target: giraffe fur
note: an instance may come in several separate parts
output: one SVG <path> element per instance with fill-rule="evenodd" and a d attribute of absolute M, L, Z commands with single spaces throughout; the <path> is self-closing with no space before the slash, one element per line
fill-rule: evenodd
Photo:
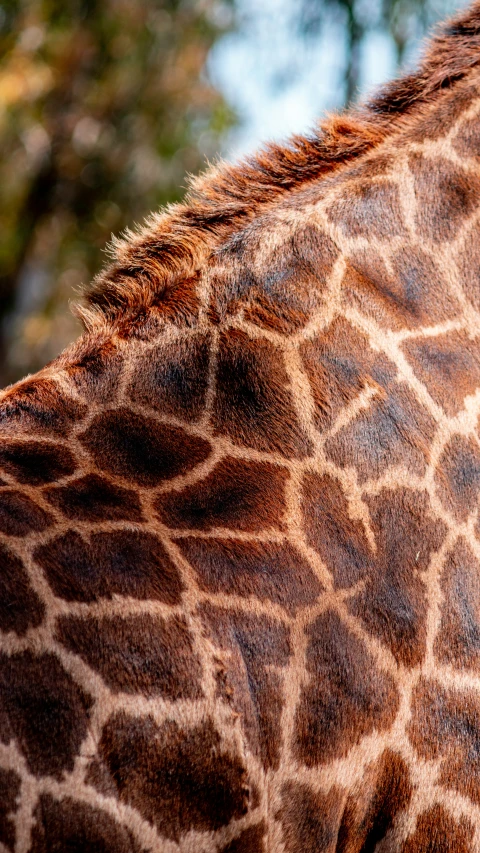
<path fill-rule="evenodd" d="M 433 37 L 418 72 L 386 86 L 369 104 L 328 120 L 310 137 L 267 148 L 239 166 L 220 165 L 193 183 L 189 198 L 113 245 L 111 263 L 88 290 L 82 308 L 86 334 L 40 372 L 0 392 L 0 851 L 14 853 L 374 853 L 475 853 L 480 850 L 480 247 L 480 6 L 478 2 Z"/>

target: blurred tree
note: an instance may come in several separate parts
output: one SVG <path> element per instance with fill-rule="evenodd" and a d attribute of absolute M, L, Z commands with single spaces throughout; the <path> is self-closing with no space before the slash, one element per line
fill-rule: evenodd
<path fill-rule="evenodd" d="M 338 18 L 345 32 L 345 51 L 346 59 L 344 75 L 345 80 L 344 101 L 347 105 L 352 102 L 358 94 L 361 69 L 361 51 L 366 34 L 375 30 L 388 33 L 394 44 L 397 64 L 401 65 L 408 57 L 409 49 L 419 41 L 433 24 L 449 15 L 461 4 L 461 0 L 300 0 L 297 10 L 297 20 L 302 34 L 310 37 L 318 33 L 327 18 Z"/>
<path fill-rule="evenodd" d="M 66 306 L 73 293 L 99 269 L 104 258 L 102 251 L 111 234 L 142 220 L 149 211 L 177 198 L 186 172 L 195 171 L 218 150 L 220 138 L 233 121 L 233 113 L 205 76 L 204 65 L 211 45 L 232 23 L 231 0 L 70 0 L 0 0 L 0 386 L 39 367 L 63 348 L 80 331 Z"/>

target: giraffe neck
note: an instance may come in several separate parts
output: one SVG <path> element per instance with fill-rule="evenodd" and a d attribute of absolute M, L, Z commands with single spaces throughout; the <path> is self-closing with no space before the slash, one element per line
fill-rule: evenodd
<path fill-rule="evenodd" d="M 119 249 L 118 261 L 89 298 L 97 310 L 90 332 L 45 371 L 5 391 L 0 399 L 0 556 L 4 594 L 0 598 L 0 844 L 16 853 L 54 849 L 227 853 L 298 853 L 310 850 L 367 851 L 382 843 L 401 853 L 421 853 L 438 836 L 448 852 L 480 849 L 479 678 L 480 621 L 478 532 L 480 376 L 478 254 L 480 72 L 466 47 L 462 74 L 454 76 L 438 42 L 440 72 L 420 89 L 400 83 L 382 100 L 393 127 L 349 162 L 297 181 L 215 227 L 208 238 L 176 243 L 186 219 L 164 220 L 166 244 L 149 232 Z M 477 40 L 475 9 L 444 38 Z M 393 90 L 403 106 L 391 118 Z M 442 88 L 447 67 L 452 81 Z"/>

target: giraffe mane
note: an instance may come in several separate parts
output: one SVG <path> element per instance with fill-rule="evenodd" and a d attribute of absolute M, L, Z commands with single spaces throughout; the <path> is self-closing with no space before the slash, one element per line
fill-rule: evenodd
<path fill-rule="evenodd" d="M 338 114 L 329 115 L 309 136 L 293 135 L 285 145 L 271 143 L 263 146 L 257 153 L 234 164 L 220 162 L 198 177 L 191 178 L 184 202 L 166 207 L 164 211 L 151 215 L 142 226 L 124 232 L 121 238 L 114 238 L 108 249 L 111 261 L 85 291 L 83 304 L 74 307 L 89 332 L 105 334 L 121 325 L 123 328 L 154 305 L 160 306 L 169 284 L 194 276 L 201 265 L 228 237 L 240 230 L 264 209 L 291 191 L 328 174 L 369 152 L 394 133 L 408 125 L 413 115 L 432 102 L 437 93 L 448 88 L 480 63 L 480 0 L 476 0 L 470 8 L 441 26 L 435 36 L 428 42 L 418 69 L 383 86 L 371 100 Z"/>

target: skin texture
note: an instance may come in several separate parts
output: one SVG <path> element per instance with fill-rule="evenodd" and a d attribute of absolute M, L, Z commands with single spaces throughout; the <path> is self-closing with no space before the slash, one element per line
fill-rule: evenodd
<path fill-rule="evenodd" d="M 270 148 L 251 163 L 214 170 L 196 183 L 186 204 L 150 221 L 144 230 L 115 245 L 115 259 L 85 297 L 85 336 L 43 371 L 0 395 L 0 850 L 15 853 L 147 853 L 473 853 L 480 850 L 480 444 L 480 248 L 480 8 L 478 4 L 434 39 L 419 73 L 388 86 L 372 105 L 329 121 L 312 139 L 296 139 L 288 149 Z"/>

